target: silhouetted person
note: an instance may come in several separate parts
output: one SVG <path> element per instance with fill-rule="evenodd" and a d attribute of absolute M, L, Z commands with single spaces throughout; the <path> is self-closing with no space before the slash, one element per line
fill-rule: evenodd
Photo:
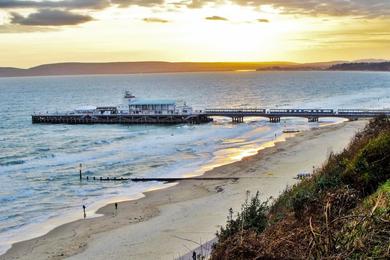
<path fill-rule="evenodd" d="M 84 219 L 86 218 L 86 207 L 87 206 L 83 205 Z"/>
<path fill-rule="evenodd" d="M 197 252 L 193 251 L 192 258 L 194 260 L 196 260 L 197 256 L 196 257 L 196 253 Z"/>
<path fill-rule="evenodd" d="M 115 213 L 117 213 L 118 207 L 118 203 L 113 204 L 115 205 Z"/>

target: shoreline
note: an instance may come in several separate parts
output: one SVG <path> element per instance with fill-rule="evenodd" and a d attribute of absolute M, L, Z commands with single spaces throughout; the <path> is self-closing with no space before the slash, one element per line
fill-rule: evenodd
<path fill-rule="evenodd" d="M 366 121 L 359 121 L 355 122 L 346 122 L 301 132 L 283 142 L 276 142 L 275 146 L 260 148 L 256 154 L 241 159 L 241 160 L 206 171 L 203 176 L 232 176 L 251 177 L 241 179 L 237 182 L 223 180 L 203 181 L 183 180 L 176 185 L 156 191 L 148 191 L 144 193 L 144 197 L 137 200 L 120 202 L 118 212 L 115 212 L 113 204 L 109 204 L 99 209 L 95 214 L 104 214 L 100 217 L 74 221 L 57 227 L 41 237 L 16 243 L 4 254 L 0 256 L 0 259 L 12 259 L 35 258 L 40 259 L 44 258 L 61 259 L 72 256 L 76 259 L 88 258 L 94 254 L 99 255 L 96 250 L 104 250 L 98 247 L 100 242 L 108 237 L 115 239 L 103 252 L 99 252 L 102 258 L 111 256 L 125 259 L 131 256 L 113 249 L 119 246 L 126 251 L 126 246 L 117 244 L 117 237 L 121 241 L 125 241 L 126 237 L 122 238 L 123 233 L 129 235 L 129 230 L 123 232 L 123 229 L 138 230 L 137 225 L 144 229 L 145 223 L 150 222 L 153 231 L 153 223 L 160 228 L 166 221 L 174 227 L 175 223 L 170 223 L 171 215 L 166 213 L 180 211 L 180 207 L 188 207 L 193 209 L 197 203 L 201 204 L 210 199 L 216 199 L 218 203 L 228 203 L 222 195 L 229 192 L 234 192 L 227 195 L 233 195 L 239 191 L 243 193 L 235 197 L 234 209 L 237 209 L 245 199 L 246 189 L 242 189 L 257 183 L 264 185 L 263 181 L 271 180 L 276 177 L 270 171 L 276 170 L 271 162 L 289 151 L 289 148 L 309 140 L 315 140 L 323 134 L 327 134 L 349 128 L 348 136 L 357 129 L 363 127 Z M 161 252 L 161 256 L 172 259 L 199 246 L 194 241 L 194 239 L 187 239 L 183 236 L 176 235 L 175 241 L 186 242 L 185 250 L 172 253 L 172 251 Z M 278 187 L 273 186 L 261 196 L 265 199 L 272 192 L 275 197 L 286 187 L 285 183 L 279 183 Z M 136 246 L 138 254 L 132 256 L 136 258 L 151 258 L 151 254 L 142 254 L 142 246 Z M 228 212 L 227 208 L 222 219 L 218 216 L 213 216 L 213 221 L 224 223 Z M 217 226 L 213 225 L 213 233 L 207 232 L 199 237 L 212 237 L 217 230 Z M 250 164 L 259 163 L 265 166 L 260 170 L 253 168 Z M 184 220 L 194 214 L 193 218 L 199 218 L 198 214 L 193 212 L 189 214 L 187 210 Z M 140 236 L 132 239 L 138 241 L 151 239 L 153 238 Z M 162 232 L 174 232 L 175 228 L 163 228 Z M 345 140 L 339 147 L 344 147 L 350 140 Z M 128 245 L 128 251 L 134 251 L 133 245 Z M 287 181 L 291 184 L 296 181 L 291 178 Z M 324 160 L 317 160 L 320 164 Z"/>
<path fill-rule="evenodd" d="M 198 177 L 215 168 L 239 161 L 244 157 L 251 156 L 262 150 L 273 146 L 278 142 L 285 142 L 283 141 L 298 133 L 283 133 L 272 140 L 266 140 L 254 146 L 256 148 L 233 148 L 237 151 L 233 153 L 226 153 L 227 149 L 217 150 L 211 159 L 206 162 L 199 164 L 198 167 L 188 170 L 181 171 L 179 177 L 187 178 Z M 15 235 L 8 236 L 8 239 L 2 240 L 7 242 L 4 246 L 0 247 L 0 256 L 5 254 L 14 244 L 25 241 L 34 239 L 45 235 L 54 229 L 63 225 L 76 221 L 81 220 L 80 211 L 74 209 L 62 215 L 49 219 L 48 219 L 43 222 L 30 225 L 23 229 Z M 144 194 L 150 190 L 155 190 L 164 189 L 171 186 L 173 182 L 169 183 L 158 182 L 151 185 L 151 187 L 128 194 L 119 195 L 114 197 L 102 198 L 87 206 L 86 211 L 87 215 L 87 219 L 104 216 L 97 211 L 105 206 L 116 202 L 120 202 L 138 200 L 146 196 Z M 338 124 L 342 122 L 342 121 L 329 123 L 322 123 L 319 127 Z M 311 128 L 300 131 L 307 131 Z M 237 154 L 235 157 L 231 155 Z"/>

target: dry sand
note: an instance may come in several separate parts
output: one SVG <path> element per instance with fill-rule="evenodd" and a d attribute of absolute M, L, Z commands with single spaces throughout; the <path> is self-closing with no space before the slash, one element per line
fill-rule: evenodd
<path fill-rule="evenodd" d="M 218 228 L 225 223 L 229 208 L 238 210 L 245 199 L 248 190 L 253 194 L 259 190 L 262 198 L 277 197 L 286 187 L 297 182 L 293 178 L 298 173 L 303 171 L 310 172 L 313 166 L 319 167 L 326 159 L 330 152 L 337 152 L 343 149 L 348 143 L 357 130 L 363 128 L 367 121 L 357 121 L 328 126 L 318 129 L 300 133 L 284 142 L 278 144 L 274 147 L 263 150 L 256 155 L 245 158 L 238 162 L 218 167 L 206 173 L 206 176 L 241 176 L 240 181 L 203 181 L 185 180 L 176 185 L 166 189 L 148 192 L 144 198 L 138 200 L 119 203 L 117 215 L 112 204 L 103 207 L 97 212 L 105 215 L 101 217 L 77 221 L 63 225 L 38 238 L 14 244 L 8 252 L 0 257 L 0 259 L 61 259 L 65 258 L 74 259 L 173 259 L 185 254 L 207 241 L 213 239 Z"/>

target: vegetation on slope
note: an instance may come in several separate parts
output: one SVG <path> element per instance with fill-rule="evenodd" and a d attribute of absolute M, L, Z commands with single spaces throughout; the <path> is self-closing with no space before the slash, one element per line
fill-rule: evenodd
<path fill-rule="evenodd" d="M 347 148 L 339 154 L 331 154 L 326 164 L 315 172 L 311 178 L 304 180 L 287 190 L 269 207 L 258 200 L 258 194 L 253 198 L 245 203 L 241 212 L 234 219 L 231 211 L 226 227 L 221 229 L 217 234 L 219 241 L 213 250 L 212 259 L 244 259 L 283 258 L 316 259 L 320 258 L 343 259 L 390 258 L 390 122 L 388 118 L 382 117 L 371 121 L 362 132 L 358 133 Z"/>
<path fill-rule="evenodd" d="M 390 62 L 361 62 L 359 63 L 345 63 L 332 65 L 332 66 L 327 69 L 329 70 L 352 71 L 390 71 Z"/>

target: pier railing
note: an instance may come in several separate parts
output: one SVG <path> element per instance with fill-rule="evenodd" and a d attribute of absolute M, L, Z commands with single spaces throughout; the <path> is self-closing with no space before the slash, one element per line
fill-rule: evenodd
<path fill-rule="evenodd" d="M 306 118 L 311 122 L 317 122 L 320 117 L 334 117 L 345 118 L 351 120 L 355 120 L 359 118 L 370 118 L 383 115 L 390 116 L 390 109 L 331 109 L 315 108 L 311 109 L 305 108 L 286 108 L 276 109 L 254 108 L 236 108 L 232 109 L 222 108 L 214 108 L 205 110 L 205 115 L 211 117 L 215 116 L 228 117 L 232 118 L 232 122 L 242 123 L 244 117 L 264 117 L 268 118 L 272 122 L 280 122 L 280 117 L 302 117 Z"/>
<path fill-rule="evenodd" d="M 252 114 L 256 114 L 260 116 L 264 116 L 268 117 L 275 116 L 324 116 L 345 117 L 359 115 L 363 117 L 370 117 L 383 115 L 390 116 L 390 109 L 336 109 L 338 110 L 330 109 L 303 109 L 299 108 L 277 109 L 250 108 L 240 109 L 213 108 L 212 108 L 213 109 L 206 109 L 204 113 L 209 116 L 229 116 L 234 115 L 251 116 Z"/>

